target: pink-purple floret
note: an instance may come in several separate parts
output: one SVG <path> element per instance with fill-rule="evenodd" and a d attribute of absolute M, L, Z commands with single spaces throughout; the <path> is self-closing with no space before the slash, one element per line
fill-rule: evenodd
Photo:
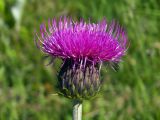
<path fill-rule="evenodd" d="M 48 27 L 46 27 L 43 23 L 40 28 L 40 32 L 41 36 L 39 38 L 38 36 L 39 42 L 39 46 L 42 51 L 54 57 L 56 57 L 64 59 L 74 59 L 72 60 L 86 59 L 95 63 L 108 61 L 112 62 L 116 62 L 120 61 L 122 56 L 125 54 L 127 45 L 127 37 L 124 30 L 120 25 L 113 21 L 109 24 L 107 23 L 105 19 L 98 23 L 84 22 L 84 19 L 79 22 L 73 21 L 73 20 L 69 18 L 64 17 L 57 21 L 56 19 L 52 19 L 52 21 L 48 20 Z"/>

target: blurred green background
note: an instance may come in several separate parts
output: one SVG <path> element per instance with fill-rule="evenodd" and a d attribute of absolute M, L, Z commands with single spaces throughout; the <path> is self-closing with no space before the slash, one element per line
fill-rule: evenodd
<path fill-rule="evenodd" d="M 118 72 L 114 72 L 113 70 L 107 68 L 107 73 L 105 68 L 102 69 L 102 78 L 104 82 L 99 95 L 95 98 L 89 101 L 85 101 L 83 104 L 83 120 L 160 120 L 160 0 L 0 0 L 0 120 L 71 120 L 72 116 L 72 101 L 60 96 L 56 95 L 57 90 L 55 86 L 57 82 L 56 75 L 61 63 L 57 60 L 53 65 L 45 66 L 48 61 L 43 59 L 43 55 L 36 47 L 33 40 L 34 38 L 34 31 L 39 29 L 39 27 L 42 22 L 47 23 L 48 18 L 58 17 L 64 15 L 71 16 L 75 19 L 78 19 L 82 17 L 86 20 L 91 17 L 92 21 L 97 21 L 105 16 L 109 22 L 114 19 L 126 28 L 130 45 L 126 56 L 125 56 Z"/>

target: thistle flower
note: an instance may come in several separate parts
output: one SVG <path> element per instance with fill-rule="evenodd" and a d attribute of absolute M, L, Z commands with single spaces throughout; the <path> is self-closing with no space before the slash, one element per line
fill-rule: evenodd
<path fill-rule="evenodd" d="M 127 39 L 125 32 L 121 26 L 114 21 L 108 24 L 105 19 L 97 23 L 85 22 L 84 20 L 80 20 L 80 22 L 75 21 L 69 18 L 63 17 L 58 20 L 54 19 L 48 21 L 48 29 L 43 23 L 40 27 L 40 36 L 37 35 L 38 39 L 37 44 L 41 51 L 50 56 L 55 58 L 56 57 L 62 59 L 63 63 L 58 76 L 59 87 L 60 93 L 69 98 L 82 100 L 83 99 L 88 99 L 96 95 L 101 85 L 100 78 L 100 73 L 101 67 L 103 62 L 107 62 L 118 63 L 124 55 L 126 51 Z"/>

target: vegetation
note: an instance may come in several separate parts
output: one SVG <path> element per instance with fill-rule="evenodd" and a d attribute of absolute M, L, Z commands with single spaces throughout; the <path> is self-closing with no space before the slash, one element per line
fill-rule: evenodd
<path fill-rule="evenodd" d="M 111 69 L 103 67 L 102 72 L 103 85 L 100 94 L 92 100 L 83 102 L 83 119 L 86 120 L 160 120 L 160 41 L 160 0 L 86 0 L 39 0 L 0 0 L 0 120 L 70 120 L 72 116 L 72 101 L 60 96 L 56 95 L 57 91 L 56 86 L 57 81 L 56 74 L 59 69 L 61 61 L 57 60 L 53 65 L 45 66 L 49 59 L 43 59 L 42 55 L 36 47 L 34 43 L 34 30 L 39 31 L 39 27 L 42 22 L 46 24 L 49 18 L 58 17 L 64 15 L 71 16 L 76 19 L 83 17 L 85 19 L 91 18 L 92 21 L 97 21 L 105 17 L 110 21 L 113 19 L 120 22 L 120 24 L 125 26 L 130 44 L 127 54 L 120 66 L 119 72 L 116 72 Z"/>

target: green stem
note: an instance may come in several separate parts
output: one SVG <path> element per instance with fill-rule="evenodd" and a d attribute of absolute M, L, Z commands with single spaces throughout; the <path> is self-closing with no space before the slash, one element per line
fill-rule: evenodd
<path fill-rule="evenodd" d="M 82 102 L 77 100 L 75 100 L 73 104 L 73 120 L 82 120 Z"/>

